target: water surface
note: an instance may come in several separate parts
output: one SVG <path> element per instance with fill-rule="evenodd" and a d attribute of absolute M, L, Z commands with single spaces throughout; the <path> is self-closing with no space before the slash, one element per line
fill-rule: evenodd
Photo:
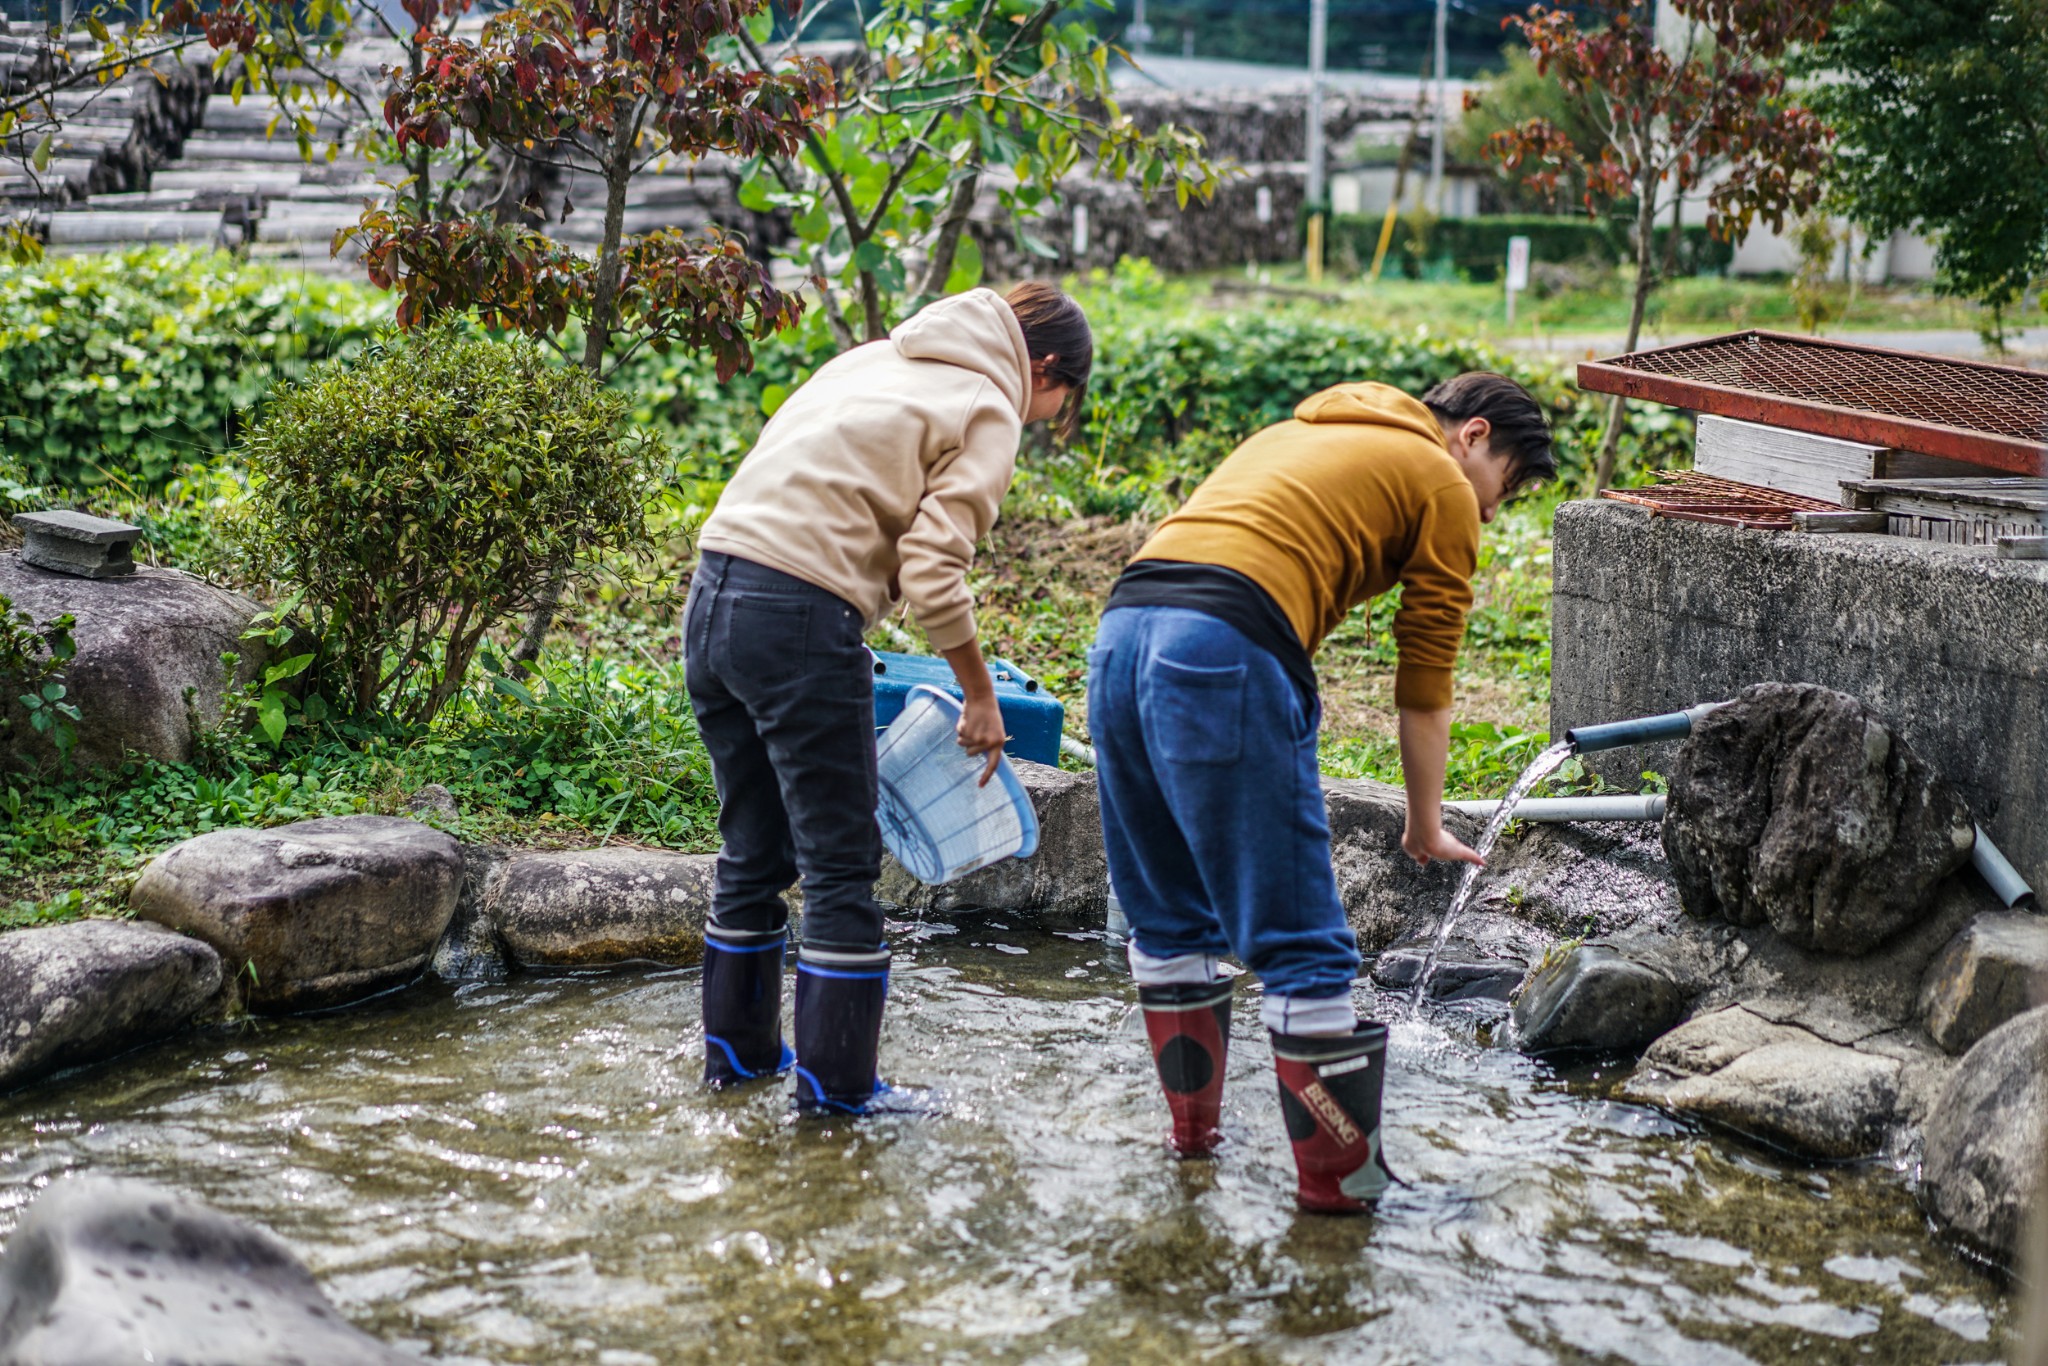
<path fill-rule="evenodd" d="M 797 1123 L 780 1088 L 714 1096 L 698 1088 L 698 978 L 693 971 L 630 972 L 418 989 L 362 1009 L 183 1038 L 0 1100 L 0 1239 L 48 1178 L 84 1167 L 160 1181 L 265 1224 L 295 1246 L 356 1323 L 440 1361 L 641 1365 L 675 1362 L 1551 1362 L 1991 1362 L 2004 1358 L 2009 1324 L 1998 1286 L 1933 1238 L 1898 1175 L 1885 1168 L 1810 1169 L 1706 1137 L 1481 1041 L 1469 1015 L 1403 1020 L 1393 1032 L 1387 1152 L 1407 1180 L 1369 1220 L 1298 1216 L 1269 1062 L 1249 985 L 1240 993 L 1220 1161 L 1175 1163 L 1120 956 L 1094 936 L 1042 934 L 986 923 L 913 930 L 900 940 L 883 1069 L 896 1081 L 944 1084 L 942 1118 Z"/>

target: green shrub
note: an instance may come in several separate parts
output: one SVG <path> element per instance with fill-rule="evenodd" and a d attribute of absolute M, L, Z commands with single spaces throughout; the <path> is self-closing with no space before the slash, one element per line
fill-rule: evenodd
<path fill-rule="evenodd" d="M 248 411 L 280 379 L 303 374 L 308 363 L 357 349 L 389 315 L 389 302 L 358 286 L 248 264 L 225 254 L 144 248 L 106 256 L 51 257 L 33 266 L 0 267 L 0 441 L 19 461 L 21 482 L 85 489 L 115 476 L 156 486 L 184 464 L 228 449 Z"/>
<path fill-rule="evenodd" d="M 304 621 L 311 649 L 279 641 L 288 656 L 273 668 L 260 720 L 275 740 L 282 734 L 289 702 L 275 688 L 302 671 L 311 682 L 300 715 L 316 724 L 334 709 L 352 716 L 390 715 L 414 723 L 430 720 L 456 693 L 491 628 L 532 609 L 549 582 L 585 571 L 599 556 L 644 545 L 643 511 L 657 473 L 658 444 L 643 432 L 623 432 L 627 401 L 584 371 L 553 362 L 531 342 L 476 339 L 450 325 L 379 344 L 354 361 L 324 365 L 305 382 L 280 386 L 242 445 L 252 485 L 236 526 L 249 579 L 268 578 L 290 595 L 278 611 L 279 622 Z"/>
<path fill-rule="evenodd" d="M 43 736 L 61 756 L 67 756 L 77 741 L 78 707 L 65 700 L 68 692 L 62 676 L 64 665 L 75 656 L 76 648 L 71 633 L 76 620 L 67 613 L 39 625 L 27 613 L 17 611 L 11 599 L 0 594 L 0 757 L 5 757 L 16 715 L 25 716 L 32 729 Z"/>

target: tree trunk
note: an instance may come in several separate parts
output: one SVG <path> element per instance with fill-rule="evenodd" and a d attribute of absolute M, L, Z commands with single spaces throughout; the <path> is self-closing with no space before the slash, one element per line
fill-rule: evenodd
<path fill-rule="evenodd" d="M 632 175 L 632 151 L 639 120 L 637 108 L 627 117 L 621 118 L 614 130 L 605 163 L 606 190 L 605 220 L 582 366 L 600 376 L 615 318 L 618 287 L 622 272 L 621 247 L 627 188 Z"/>
<path fill-rule="evenodd" d="M 931 299 L 941 294 L 952 271 L 958 248 L 977 198 L 981 172 L 977 170 L 956 183 L 944 214 L 917 294 L 920 299 Z"/>
<path fill-rule="evenodd" d="M 622 274 L 621 246 L 627 187 L 632 176 L 632 154 L 640 116 L 637 107 L 629 116 L 618 120 L 604 164 L 607 193 L 604 230 L 590 315 L 586 327 L 586 343 L 581 365 L 600 378 L 615 319 L 618 287 Z M 525 666 L 538 658 L 562 599 L 568 567 L 565 563 L 551 565 L 538 601 L 510 655 L 513 677 L 524 680 L 528 671 Z"/>
<path fill-rule="evenodd" d="M 1624 353 L 1632 352 L 1637 348 L 1648 297 L 1658 282 L 1654 267 L 1654 236 L 1655 214 L 1654 182 L 1646 179 L 1639 201 L 1636 234 L 1637 273 Z M 1610 401 L 1605 431 L 1596 462 L 1594 491 L 1596 495 L 1611 486 L 1622 429 L 1623 401 L 1619 394 Z"/>
<path fill-rule="evenodd" d="M 422 223 L 432 221 L 431 184 L 431 150 L 422 139 L 417 144 L 411 168 L 414 179 L 415 197 L 419 219 Z M 416 31 L 413 41 L 409 46 L 408 61 L 411 76 L 416 83 L 424 67 L 420 44 L 426 29 L 422 28 Z"/>
<path fill-rule="evenodd" d="M 869 342 L 886 338 L 888 332 L 879 295 L 878 281 L 871 271 L 862 270 L 858 272 L 859 299 L 864 317 L 864 339 Z"/>

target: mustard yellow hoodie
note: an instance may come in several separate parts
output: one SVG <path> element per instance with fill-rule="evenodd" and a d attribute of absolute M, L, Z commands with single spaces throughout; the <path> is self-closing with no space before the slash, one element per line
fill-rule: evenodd
<path fill-rule="evenodd" d="M 1471 603 L 1480 527 L 1476 494 L 1446 446 L 1439 423 L 1426 406 L 1396 388 L 1376 382 L 1335 386 L 1300 402 L 1293 418 L 1255 433 L 1223 461 L 1180 510 L 1162 523 L 1135 558 L 1221 565 L 1251 578 L 1276 601 L 1311 654 L 1352 608 L 1401 582 L 1404 593 L 1393 624 L 1397 644 L 1396 705 L 1434 711 L 1452 703 L 1452 670 Z"/>
<path fill-rule="evenodd" d="M 973 602 L 965 580 L 975 543 L 990 530 L 1009 485 L 1030 394 L 1030 361 L 1021 327 L 1009 305 L 992 290 L 978 289 L 931 304 L 892 331 L 887 339 L 858 346 L 826 363 L 781 405 L 725 489 L 700 535 L 700 547 L 767 565 L 832 592 L 860 609 L 870 627 L 899 599 L 906 600 L 935 648 L 946 650 L 974 639 Z"/>

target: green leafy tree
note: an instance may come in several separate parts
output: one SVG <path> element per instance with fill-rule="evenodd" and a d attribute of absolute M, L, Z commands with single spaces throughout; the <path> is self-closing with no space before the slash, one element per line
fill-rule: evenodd
<path fill-rule="evenodd" d="M 1840 11 L 1826 40 L 1809 54 L 1805 65 L 1817 75 L 1809 100 L 1839 135 L 1831 176 L 1832 197 L 1841 209 L 1874 237 L 1917 228 L 1934 241 L 1940 291 L 1981 301 L 1993 312 L 1989 332 L 1998 335 L 2001 313 L 2048 273 L 2048 0 L 1953 0 L 1938 5 L 1900 0 L 1857 0 Z"/>
<path fill-rule="evenodd" d="M 1117 107 L 1108 79 L 1112 47 L 1097 34 L 1088 12 L 1109 9 L 1106 0 L 882 0 L 867 11 L 859 48 L 843 66 L 827 113 L 794 147 L 766 149 L 742 188 L 744 203 L 789 212 L 797 242 L 791 253 L 810 273 L 845 288 L 848 302 L 826 291 L 827 314 L 841 345 L 886 334 L 893 298 L 924 299 L 977 284 L 982 262 L 967 225 L 979 201 L 992 196 L 1010 216 L 1026 249 L 1050 258 L 1055 253 L 1029 232 L 1029 219 L 1057 205 L 1062 179 L 1085 165 L 1101 177 L 1133 180 L 1147 191 L 1172 192 L 1180 206 L 1213 196 L 1219 172 L 1203 159 L 1199 135 L 1170 124 L 1143 131 Z M 741 38 L 761 70 L 805 53 L 809 33 L 800 23 L 778 44 L 750 32 Z"/>

